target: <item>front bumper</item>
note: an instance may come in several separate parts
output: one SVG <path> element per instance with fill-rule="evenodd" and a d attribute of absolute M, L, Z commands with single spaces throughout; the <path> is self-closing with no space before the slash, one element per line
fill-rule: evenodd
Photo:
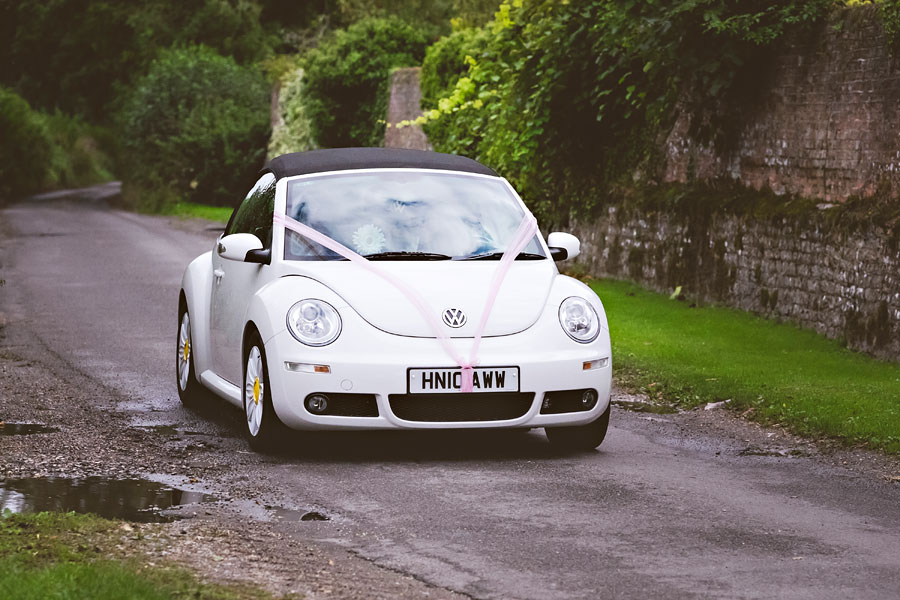
<path fill-rule="evenodd" d="M 317 348 L 308 347 L 296 341 L 286 329 L 278 333 L 265 342 L 268 365 L 271 397 L 278 417 L 288 426 L 295 429 L 338 430 L 508 428 L 523 428 L 586 424 L 600 416 L 608 408 L 612 373 L 608 330 L 602 329 L 597 339 L 589 344 L 579 344 L 568 338 L 555 320 L 543 319 L 527 330 L 516 334 L 482 339 L 478 357 L 478 366 L 519 366 L 520 392 L 534 394 L 531 405 L 523 415 L 506 420 L 448 421 L 415 421 L 399 418 L 391 408 L 390 396 L 407 394 L 407 368 L 457 367 L 436 340 L 392 335 L 374 328 L 352 311 L 341 311 L 344 324 L 342 336 L 331 345 Z M 378 410 L 378 417 L 315 415 L 306 410 L 303 402 L 309 394 L 317 392 L 327 394 L 374 394 Z M 547 392 L 576 389 L 595 389 L 599 398 L 592 410 L 555 414 L 541 414 L 541 406 Z M 330 373 L 297 372 L 286 369 L 286 362 L 329 366 Z M 471 338 L 451 340 L 461 355 L 467 356 L 473 343 Z M 607 358 L 606 367 L 584 370 L 583 362 Z M 489 403 L 492 393 L 481 393 L 478 397 Z M 444 401 L 453 402 L 453 396 L 444 396 Z"/>

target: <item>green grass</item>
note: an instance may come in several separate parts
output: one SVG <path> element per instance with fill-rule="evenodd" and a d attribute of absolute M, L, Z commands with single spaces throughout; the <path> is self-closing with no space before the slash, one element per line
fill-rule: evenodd
<path fill-rule="evenodd" d="M 799 434 L 817 437 L 826 436 L 853 444 L 863 444 L 892 453 L 900 453 L 900 364 L 887 363 L 843 348 L 839 343 L 809 331 L 763 319 L 741 311 L 718 307 L 691 308 L 689 303 L 641 289 L 633 284 L 603 280 L 589 282 L 603 301 L 609 320 L 616 377 L 623 386 L 647 393 L 652 399 L 688 408 L 704 403 L 730 399 L 732 405 L 762 422 L 783 424 Z"/>
<path fill-rule="evenodd" d="M 136 600 L 196 599 L 205 600 L 235 600 L 272 597 L 257 588 L 247 585 L 219 585 L 203 583 L 189 570 L 167 566 L 149 566 L 137 557 L 113 559 L 119 553 L 124 535 L 136 536 L 122 529 L 122 523 L 93 516 L 70 513 L 44 513 L 25 515 L 7 513 L 0 518 L 0 598 L 14 598 L 18 600 L 70 599 L 115 600 L 126 598 Z"/>
<path fill-rule="evenodd" d="M 162 214 L 183 218 L 199 218 L 224 223 L 228 221 L 234 208 L 226 207 L 211 206 L 187 202 L 178 202 L 165 208 Z"/>

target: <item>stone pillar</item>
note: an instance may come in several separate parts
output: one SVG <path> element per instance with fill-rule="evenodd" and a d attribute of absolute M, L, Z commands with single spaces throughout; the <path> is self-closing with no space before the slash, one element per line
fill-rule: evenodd
<path fill-rule="evenodd" d="M 384 147 L 424 150 L 433 150 L 422 128 L 418 125 L 412 125 L 397 129 L 396 124 L 406 120 L 413 120 L 422 115 L 420 79 L 421 67 L 397 68 L 391 75 L 390 86 L 390 94 L 387 117 L 387 125 L 384 143 Z"/>

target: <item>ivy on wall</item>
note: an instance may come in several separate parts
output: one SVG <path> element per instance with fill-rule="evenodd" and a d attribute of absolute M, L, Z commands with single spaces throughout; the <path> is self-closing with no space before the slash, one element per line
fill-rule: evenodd
<path fill-rule="evenodd" d="M 379 146 L 383 143 L 388 95 L 388 79 L 391 68 L 419 65 L 424 55 L 427 40 L 420 31 L 397 18 L 369 18 L 358 22 L 344 30 L 340 30 L 306 55 L 302 62 L 305 71 L 303 109 L 310 123 L 312 137 L 320 147 Z"/>
<path fill-rule="evenodd" d="M 660 134 L 670 125 L 679 106 L 695 114 L 693 135 L 719 144 L 728 143 L 733 116 L 750 102 L 767 72 L 770 57 L 787 34 L 814 26 L 823 19 L 834 0 L 567 0 L 511 0 L 500 5 L 493 22 L 478 30 L 457 32 L 434 45 L 427 53 L 423 74 L 427 132 L 436 149 L 474 156 L 511 178 L 541 218 L 554 222 L 566 221 L 570 215 L 590 211 L 606 190 L 642 169 L 653 169 Z"/>

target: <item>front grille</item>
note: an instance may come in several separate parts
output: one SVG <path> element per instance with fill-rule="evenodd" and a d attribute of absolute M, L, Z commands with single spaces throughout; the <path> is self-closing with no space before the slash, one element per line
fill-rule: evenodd
<path fill-rule="evenodd" d="M 369 394 L 329 393 L 323 393 L 327 400 L 327 407 L 322 416 L 378 417 L 379 413 L 375 395 Z"/>
<path fill-rule="evenodd" d="M 535 393 L 504 392 L 502 393 L 469 393 L 413 395 L 401 394 L 389 395 L 391 409 L 398 418 L 409 421 L 432 422 L 498 421 L 515 419 L 524 416 L 531 407 Z"/>
<path fill-rule="evenodd" d="M 557 414 L 588 411 L 593 408 L 596 404 L 585 406 L 582 401 L 583 393 L 589 390 L 580 389 L 576 390 L 552 391 L 546 393 L 543 400 L 540 413 L 543 414 Z M 596 390 L 592 390 L 596 394 Z"/>

